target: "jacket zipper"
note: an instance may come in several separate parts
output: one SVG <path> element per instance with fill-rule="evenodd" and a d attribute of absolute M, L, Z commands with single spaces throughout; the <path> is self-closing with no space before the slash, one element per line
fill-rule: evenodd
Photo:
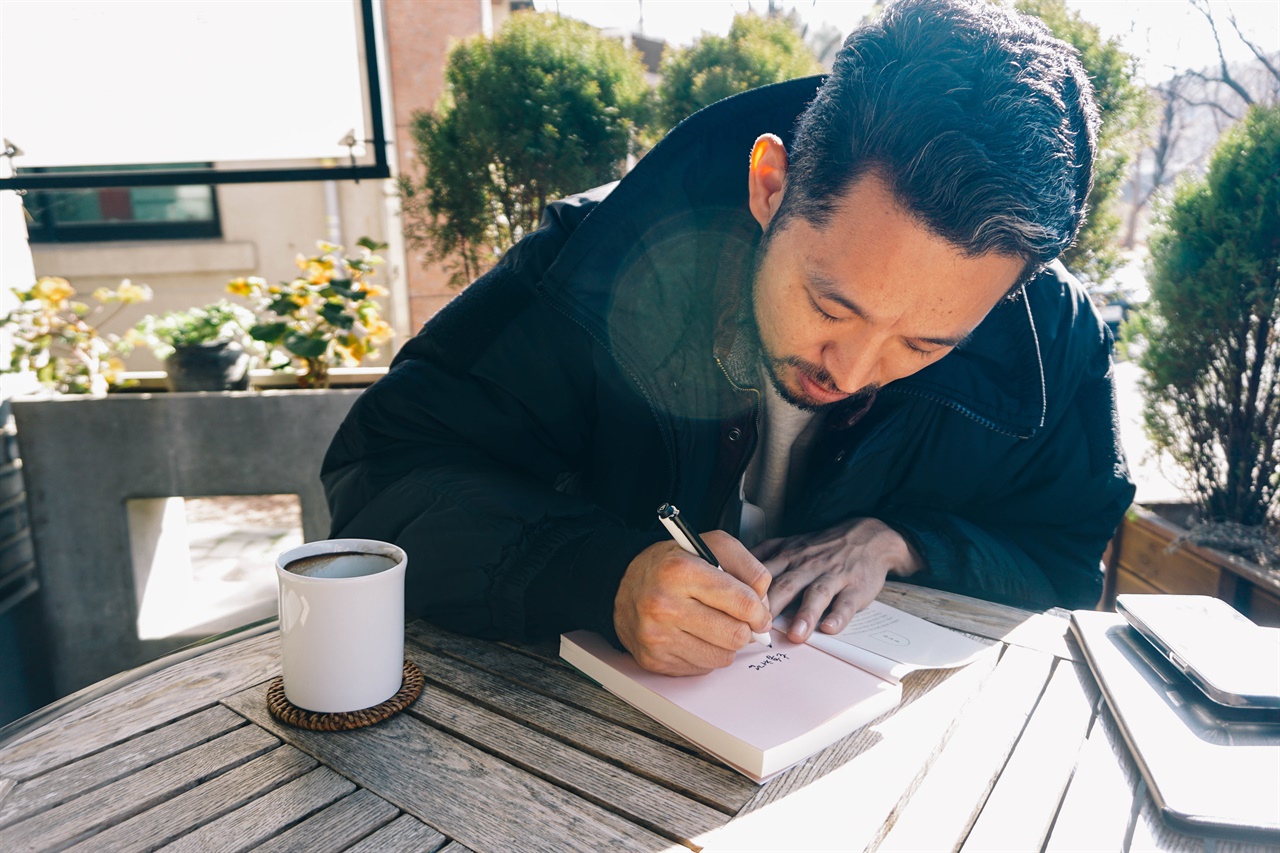
<path fill-rule="evenodd" d="M 957 402 L 932 392 L 907 387 L 892 388 L 887 386 L 880 393 L 905 395 L 918 397 L 936 403 L 959 413 L 973 421 L 999 434 L 1023 440 L 1029 439 L 1034 436 L 1035 430 L 1021 432 L 1012 430 L 1002 426 L 993 421 L 978 414 Z"/>

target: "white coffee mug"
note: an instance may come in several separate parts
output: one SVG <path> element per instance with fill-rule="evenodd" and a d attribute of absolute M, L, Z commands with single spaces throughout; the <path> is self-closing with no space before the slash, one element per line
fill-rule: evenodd
<path fill-rule="evenodd" d="M 286 698 L 297 707 L 316 712 L 335 713 L 361 710 L 381 704 L 398 692 L 402 684 L 404 653 L 404 580 L 408 557 L 401 548 L 386 542 L 360 539 L 318 540 L 281 553 L 276 560 L 282 645 L 283 686 Z"/>

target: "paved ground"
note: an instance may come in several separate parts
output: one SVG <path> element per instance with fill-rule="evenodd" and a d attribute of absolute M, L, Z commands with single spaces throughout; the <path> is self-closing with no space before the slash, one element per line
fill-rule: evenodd
<path fill-rule="evenodd" d="M 290 495 L 255 496 L 190 499 L 186 501 L 187 527 L 195 582 L 222 581 L 233 582 L 249 581 L 266 575 L 274 582 L 273 564 L 277 554 L 302 543 L 300 512 L 297 497 Z"/>
<path fill-rule="evenodd" d="M 1167 457 L 1157 457 L 1145 434 L 1142 421 L 1143 402 L 1139 388 L 1140 369 L 1132 362 L 1118 362 L 1116 368 L 1117 402 L 1120 420 L 1121 437 L 1137 489 L 1135 500 L 1140 503 L 1180 502 L 1186 499 L 1186 492 L 1179 486 L 1186 480 Z"/>

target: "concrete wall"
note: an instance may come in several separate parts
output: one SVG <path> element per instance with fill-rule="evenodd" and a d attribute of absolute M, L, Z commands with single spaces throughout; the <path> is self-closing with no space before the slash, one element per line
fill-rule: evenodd
<path fill-rule="evenodd" d="M 37 596 L 46 628 L 47 669 L 59 697 L 191 642 L 193 636 L 143 642 L 138 636 L 139 578 L 132 563 L 138 544 L 130 537 L 128 501 L 136 499 L 266 494 L 298 494 L 301 506 L 304 538 L 312 540 L 328 536 L 328 514 L 317 472 L 330 439 L 360 390 L 115 395 L 99 399 L 80 397 L 15 400 L 12 404 L 24 466 L 31 528 L 41 588 Z"/>

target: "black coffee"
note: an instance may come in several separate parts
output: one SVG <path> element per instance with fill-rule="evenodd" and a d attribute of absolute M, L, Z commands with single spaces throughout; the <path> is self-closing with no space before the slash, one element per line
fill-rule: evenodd
<path fill-rule="evenodd" d="M 367 576 L 389 570 L 397 565 L 397 560 L 383 555 L 355 552 L 338 552 L 313 555 L 292 560 L 284 566 L 286 571 L 305 577 L 322 578 L 349 578 Z"/>

